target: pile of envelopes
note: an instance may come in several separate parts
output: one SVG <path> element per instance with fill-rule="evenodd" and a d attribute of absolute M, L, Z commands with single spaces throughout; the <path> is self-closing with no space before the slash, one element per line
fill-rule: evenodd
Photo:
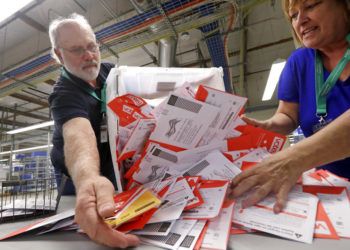
<path fill-rule="evenodd" d="M 332 222 L 328 212 L 334 210 L 319 202 L 326 194 L 320 194 L 318 189 L 309 189 L 305 186 L 297 186 L 290 192 L 287 207 L 278 215 L 273 213 L 274 196 L 269 196 L 253 207 L 241 209 L 241 201 L 247 194 L 234 202 L 227 200 L 225 196 L 230 180 L 242 171 L 254 165 L 270 155 L 282 149 L 286 138 L 278 134 L 245 124 L 239 117 L 246 102 L 246 98 L 227 93 L 202 85 L 195 91 L 187 84 L 173 92 L 159 105 L 152 108 L 140 97 L 130 94 L 118 96 L 107 105 L 119 117 L 119 129 L 117 157 L 120 164 L 126 160 L 130 166 L 123 177 L 127 180 L 127 190 L 140 186 L 152 190 L 161 202 L 160 207 L 153 207 L 143 216 L 117 227 L 120 231 L 129 231 L 140 236 L 144 243 L 171 249 L 191 249 L 200 247 L 204 249 L 226 249 L 229 234 L 261 231 L 301 242 L 312 243 L 313 237 L 329 238 L 348 237 L 349 223 L 342 229 L 337 230 L 336 222 Z M 339 188 L 331 188 L 322 192 L 331 192 L 330 199 L 339 200 L 339 195 L 343 195 L 344 201 L 350 207 L 345 191 L 339 193 Z M 342 179 L 341 185 L 349 184 L 346 180 Z"/>
<path fill-rule="evenodd" d="M 349 181 L 322 170 L 305 172 L 300 183 L 290 193 L 286 206 L 280 214 L 273 214 L 274 196 L 271 195 L 252 207 L 242 209 L 241 202 L 248 193 L 234 201 L 225 198 L 230 180 L 240 173 L 260 162 L 271 154 L 281 150 L 286 140 L 285 136 L 245 124 L 239 117 L 247 100 L 243 97 L 230 94 L 202 85 L 195 91 L 188 84 L 173 91 L 159 106 L 151 107 L 140 97 L 130 94 L 119 96 L 108 103 L 109 108 L 118 116 L 119 122 L 117 142 L 116 158 L 121 165 L 127 166 L 127 170 L 122 176 L 127 182 L 125 191 L 115 196 L 116 210 L 114 216 L 105 219 L 106 223 L 118 230 L 138 235 L 143 243 L 169 249 L 226 249 L 230 234 L 263 232 L 306 243 L 311 243 L 314 237 L 331 239 L 350 238 L 350 204 L 348 195 Z"/>

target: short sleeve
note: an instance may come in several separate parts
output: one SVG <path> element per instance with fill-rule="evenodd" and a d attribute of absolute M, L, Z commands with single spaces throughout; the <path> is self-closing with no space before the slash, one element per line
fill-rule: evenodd
<path fill-rule="evenodd" d="M 87 110 L 87 106 L 83 98 L 81 98 L 75 94 L 80 92 L 65 90 L 64 89 L 58 91 L 50 97 L 50 106 L 53 118 L 61 127 L 64 123 L 73 118 L 80 117 L 89 118 L 89 114 Z"/>
<path fill-rule="evenodd" d="M 292 55 L 287 61 L 285 66 L 281 74 L 278 85 L 278 99 L 283 101 L 299 103 L 298 79 L 299 78 L 297 73 L 295 57 Z"/>

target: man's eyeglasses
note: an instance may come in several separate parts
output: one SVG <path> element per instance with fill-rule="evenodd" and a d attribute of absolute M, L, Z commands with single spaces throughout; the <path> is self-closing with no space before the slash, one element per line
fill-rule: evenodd
<path fill-rule="evenodd" d="M 87 45 L 87 48 L 79 47 L 71 48 L 71 49 L 60 47 L 59 48 L 69 52 L 75 55 L 76 56 L 83 56 L 86 52 L 87 51 L 92 52 L 90 53 L 95 53 L 99 51 L 99 49 L 100 45 L 95 43 Z"/>

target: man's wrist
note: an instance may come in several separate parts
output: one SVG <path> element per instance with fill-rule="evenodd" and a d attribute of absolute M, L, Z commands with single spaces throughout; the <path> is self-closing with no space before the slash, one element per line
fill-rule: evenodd
<path fill-rule="evenodd" d="M 96 171 L 91 171 L 83 172 L 85 171 L 80 171 L 77 173 L 72 175 L 73 182 L 75 186 L 75 187 L 78 191 L 82 185 L 83 186 L 86 183 L 93 182 L 100 174 Z"/>

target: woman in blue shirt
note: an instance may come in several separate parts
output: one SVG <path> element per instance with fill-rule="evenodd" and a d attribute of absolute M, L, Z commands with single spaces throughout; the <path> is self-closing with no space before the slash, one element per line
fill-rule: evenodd
<path fill-rule="evenodd" d="M 280 212 L 284 206 L 289 192 L 303 172 L 314 167 L 321 167 L 343 177 L 350 178 L 350 63 L 348 63 L 350 59 L 350 0 L 285 0 L 283 8 L 292 26 L 296 37 L 301 43 L 303 47 L 295 51 L 288 60 L 280 78 L 278 92 L 279 106 L 274 116 L 267 120 L 261 121 L 242 117 L 247 123 L 283 134 L 289 134 L 300 125 L 306 138 L 294 146 L 273 155 L 262 162 L 255 168 L 245 171 L 234 179 L 231 188 L 231 196 L 236 197 L 251 189 L 256 190 L 242 203 L 243 207 L 247 207 L 258 202 L 270 193 L 274 193 L 276 197 L 274 208 L 275 213 Z"/>

